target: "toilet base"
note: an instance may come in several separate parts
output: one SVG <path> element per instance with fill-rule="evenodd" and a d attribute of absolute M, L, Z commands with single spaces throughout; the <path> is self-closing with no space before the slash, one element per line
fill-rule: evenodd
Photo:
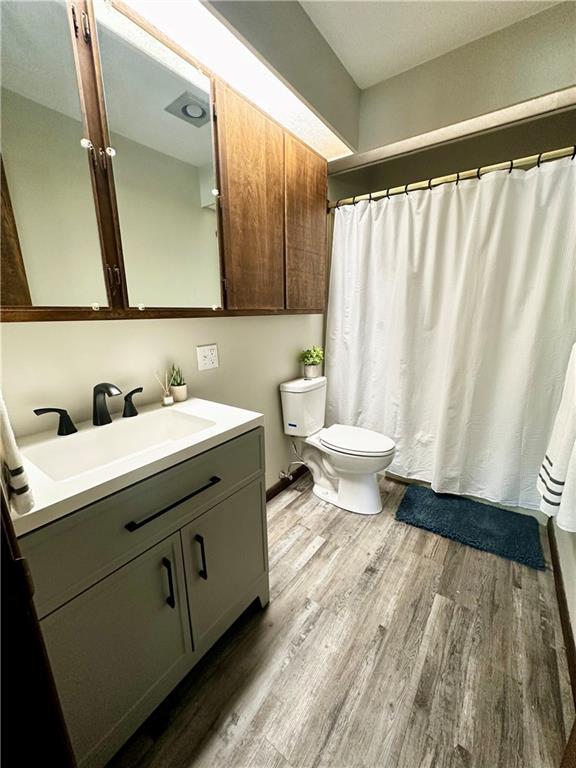
<path fill-rule="evenodd" d="M 338 491 L 315 483 L 313 487 L 313 493 L 319 498 L 344 510 L 364 515 L 374 515 L 380 513 L 383 507 L 376 474 L 364 475 L 356 474 L 346 477 L 341 477 L 338 481 Z"/>

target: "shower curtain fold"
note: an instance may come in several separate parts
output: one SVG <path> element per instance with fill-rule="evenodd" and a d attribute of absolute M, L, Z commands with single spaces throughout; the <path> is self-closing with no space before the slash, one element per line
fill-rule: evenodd
<path fill-rule="evenodd" d="M 471 495 L 511 506 L 538 509 L 536 480 L 561 395 L 564 373 L 576 334 L 576 162 L 566 158 L 527 171 L 497 172 L 472 180 L 336 209 L 327 326 L 328 423 L 354 424 L 384 432 L 395 440 L 398 448 L 390 472 L 431 483 L 436 491 Z"/>

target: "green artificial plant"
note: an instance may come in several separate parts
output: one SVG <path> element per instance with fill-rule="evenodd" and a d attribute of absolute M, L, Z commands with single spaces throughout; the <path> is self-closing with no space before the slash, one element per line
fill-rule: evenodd
<path fill-rule="evenodd" d="M 306 366 L 312 366 L 319 365 L 323 362 L 324 358 L 324 351 L 322 347 L 317 346 L 313 346 L 310 348 L 302 351 L 300 355 L 300 361 Z"/>
<path fill-rule="evenodd" d="M 177 366 L 174 363 L 171 367 L 169 376 L 170 386 L 182 386 L 186 384 L 183 373 L 181 367 Z"/>

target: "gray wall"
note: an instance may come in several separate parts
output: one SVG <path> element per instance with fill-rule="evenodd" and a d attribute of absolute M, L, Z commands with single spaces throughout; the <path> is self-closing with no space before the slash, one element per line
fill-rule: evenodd
<path fill-rule="evenodd" d="M 205 4 L 275 70 L 342 139 L 354 149 L 358 145 L 358 114 L 360 99 L 360 90 L 323 37 L 297 2 L 254 2 L 242 0 L 214 0 Z"/>
<path fill-rule="evenodd" d="M 153 372 L 163 370 L 173 361 L 182 366 L 189 388 L 189 394 L 246 408 L 264 413 L 266 430 L 266 479 L 268 488 L 278 480 L 278 473 L 289 462 L 289 442 L 283 433 L 278 384 L 300 375 L 298 356 L 300 349 L 323 342 L 323 315 L 288 315 L 284 316 L 227 317 L 199 319 L 17 323 L 4 323 L 1 328 L 2 356 L 1 386 L 12 423 L 18 436 L 50 428 L 50 417 L 37 418 L 32 412 L 33 407 L 60 406 L 68 408 L 74 420 L 88 419 L 91 415 L 92 386 L 99 381 L 112 381 L 124 391 L 141 384 L 146 389 L 139 402 L 159 402 L 160 390 Z M 218 343 L 220 368 L 198 373 L 195 346 L 208 343 Z M 122 397 L 110 399 L 110 410 L 116 412 L 122 407 Z"/>
<path fill-rule="evenodd" d="M 295 2 L 281 2 L 233 0 L 212 0 L 206 5 L 220 18 L 287 82 L 337 133 L 355 149 L 362 152 L 514 105 L 576 84 L 576 2 L 569 0 L 364 90 L 360 90 L 302 8 Z"/>
<path fill-rule="evenodd" d="M 387 160 L 368 167 L 350 171 L 329 177 L 329 199 L 333 200 L 380 190 L 426 179 L 534 154 L 571 145 L 576 141 L 576 108 L 553 114 L 485 133 Z"/>
<path fill-rule="evenodd" d="M 443 127 L 574 85 L 576 81 L 576 2 L 565 2 L 362 91 L 360 107 L 359 148 L 361 152 Z"/>

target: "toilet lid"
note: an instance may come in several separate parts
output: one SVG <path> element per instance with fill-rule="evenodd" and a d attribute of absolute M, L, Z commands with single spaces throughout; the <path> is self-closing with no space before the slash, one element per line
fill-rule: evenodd
<path fill-rule="evenodd" d="M 327 447 L 346 454 L 372 456 L 384 456 L 393 452 L 395 448 L 395 442 L 383 434 L 363 428 L 336 424 L 324 430 L 320 438 L 320 442 Z"/>

